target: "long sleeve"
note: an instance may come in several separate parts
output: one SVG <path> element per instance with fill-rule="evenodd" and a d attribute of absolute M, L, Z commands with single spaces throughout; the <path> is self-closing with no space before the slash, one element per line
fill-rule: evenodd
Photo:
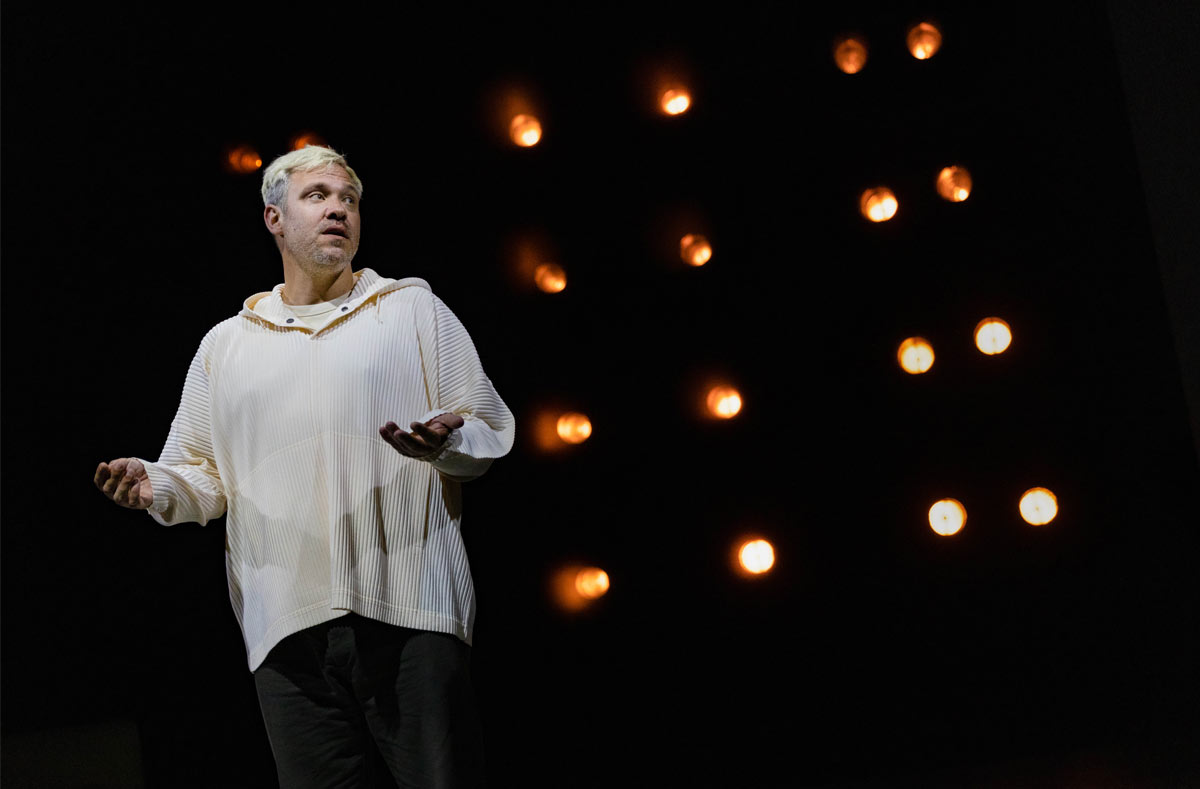
<path fill-rule="evenodd" d="M 440 452 L 429 460 L 440 473 L 458 481 L 474 479 L 484 473 L 494 459 L 504 456 L 512 448 L 515 432 L 515 419 L 484 372 L 475 347 L 465 328 L 449 308 L 439 299 L 431 294 L 433 311 L 432 320 L 435 335 L 430 343 L 426 332 L 418 332 L 422 339 L 422 353 L 430 383 L 431 410 L 420 419 L 424 422 L 442 413 L 454 413 L 464 419 L 464 425 L 453 432 Z M 427 344 L 435 351 L 427 354 Z"/>
<path fill-rule="evenodd" d="M 206 368 L 206 351 L 210 346 L 213 335 L 211 331 L 204 339 L 189 368 L 179 408 L 172 423 L 168 437 L 157 462 L 144 462 L 153 491 L 153 502 L 148 512 L 161 525 L 171 525 L 184 522 L 197 522 L 202 525 L 224 514 L 226 507 L 225 490 L 214 455 L 212 435 L 208 375 Z"/>

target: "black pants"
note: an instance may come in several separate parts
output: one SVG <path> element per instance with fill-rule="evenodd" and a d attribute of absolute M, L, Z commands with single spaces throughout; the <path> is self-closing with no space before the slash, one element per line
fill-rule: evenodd
<path fill-rule="evenodd" d="M 352 614 L 293 634 L 274 647 L 254 675 L 257 690 L 282 789 L 350 787 L 477 787 L 483 785 L 482 743 L 469 677 L 469 647 L 453 635 L 396 627 Z"/>

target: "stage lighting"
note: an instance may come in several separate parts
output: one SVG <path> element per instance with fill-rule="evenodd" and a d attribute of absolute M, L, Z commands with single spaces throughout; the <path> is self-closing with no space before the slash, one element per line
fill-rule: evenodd
<path fill-rule="evenodd" d="M 773 567 L 775 559 L 773 547 L 766 539 L 755 539 L 743 543 L 738 552 L 738 557 L 741 567 L 749 573 L 757 575 L 765 573 Z"/>
<path fill-rule="evenodd" d="M 561 415 L 558 419 L 556 425 L 556 433 L 562 441 L 571 444 L 578 444 L 588 439 L 592 432 L 592 426 L 587 416 L 581 413 L 572 412 Z"/>
<path fill-rule="evenodd" d="M 666 90 L 660 97 L 660 108 L 665 114 L 672 115 L 678 115 L 684 113 L 690 106 L 690 97 L 686 90 L 678 88 Z"/>
<path fill-rule="evenodd" d="M 734 417 L 739 413 L 743 405 L 741 397 L 735 388 L 728 386 L 716 386 L 709 391 L 706 400 L 707 408 L 710 414 L 718 418 L 727 419 Z"/>
<path fill-rule="evenodd" d="M 576 572 L 574 586 L 579 595 L 590 600 L 601 597 L 609 590 L 610 582 L 608 574 L 599 567 L 586 567 Z"/>
<path fill-rule="evenodd" d="M 995 317 L 989 317 L 980 321 L 977 325 L 974 332 L 975 342 L 979 350 L 988 355 L 994 355 L 1002 353 L 1010 346 L 1012 339 L 1011 329 L 1005 320 Z"/>
<path fill-rule="evenodd" d="M 315 133 L 309 132 L 303 132 L 294 136 L 290 142 L 290 150 L 299 150 L 310 145 L 314 146 L 329 147 L 324 139 Z"/>
<path fill-rule="evenodd" d="M 514 143 L 522 147 L 530 147 L 535 145 L 541 140 L 542 130 L 540 123 L 534 116 L 526 114 L 519 114 L 513 118 L 510 124 L 510 136 Z"/>
<path fill-rule="evenodd" d="M 936 182 L 936 188 L 939 195 L 950 202 L 961 202 L 966 200 L 970 194 L 972 186 L 972 181 L 969 173 L 965 168 L 956 166 L 944 167 L 939 173 Z"/>
<path fill-rule="evenodd" d="M 899 347 L 897 355 L 900 366 L 907 372 L 911 374 L 919 374 L 924 373 L 930 369 L 934 361 L 934 353 L 932 347 L 923 337 L 910 337 L 903 341 Z"/>
<path fill-rule="evenodd" d="M 898 208 L 898 202 L 893 192 L 886 187 L 881 186 L 865 190 L 860 197 L 860 210 L 863 216 L 873 222 L 882 222 L 890 220 L 896 213 Z"/>
<path fill-rule="evenodd" d="M 230 150 L 227 155 L 228 164 L 234 172 L 242 174 L 252 173 L 262 166 L 262 160 L 258 153 L 247 145 L 241 145 Z"/>
<path fill-rule="evenodd" d="M 537 266 L 534 273 L 535 282 L 538 288 L 547 293 L 558 293 L 565 289 L 567 283 L 565 272 L 562 267 L 552 263 L 545 263 Z"/>
<path fill-rule="evenodd" d="M 913 57 L 920 60 L 929 59 L 939 50 L 942 42 L 942 35 L 936 26 L 928 22 L 922 22 L 909 29 L 906 40 L 908 48 Z"/>
<path fill-rule="evenodd" d="M 929 509 L 929 520 L 932 530 L 942 536 L 950 536 L 958 533 L 963 527 L 967 518 L 966 510 L 960 502 L 954 499 L 948 498 L 937 502 Z"/>
<path fill-rule="evenodd" d="M 697 234 L 687 234 L 680 239 L 680 254 L 684 262 L 697 267 L 702 266 L 712 258 L 712 248 L 705 236 Z"/>
<path fill-rule="evenodd" d="M 847 74 L 856 74 L 864 67 L 867 60 L 867 48 L 864 40 L 855 36 L 844 36 L 836 40 L 834 51 L 834 59 L 838 68 Z"/>
<path fill-rule="evenodd" d="M 1035 487 L 1025 492 L 1020 500 L 1019 509 L 1023 519 L 1028 523 L 1035 526 L 1045 525 L 1055 518 L 1057 513 L 1057 499 L 1054 493 L 1044 487 Z"/>

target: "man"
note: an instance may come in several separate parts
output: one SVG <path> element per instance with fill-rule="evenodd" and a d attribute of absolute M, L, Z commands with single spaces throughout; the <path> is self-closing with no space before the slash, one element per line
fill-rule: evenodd
<path fill-rule="evenodd" d="M 343 157 L 328 148 L 309 146 L 272 161 L 263 175 L 264 220 L 282 256 L 284 283 L 249 298 L 240 313 L 208 331 L 189 369 L 179 409 L 158 462 L 126 457 L 99 464 L 94 482 L 110 499 L 125 507 L 148 510 L 157 523 L 206 522 L 227 512 L 227 568 L 231 601 L 243 633 L 282 787 L 370 786 L 377 751 L 400 786 L 470 786 L 481 782 L 481 750 L 467 673 L 474 608 L 473 586 L 460 532 L 460 483 L 478 476 L 513 445 L 514 419 L 484 373 L 470 337 L 451 311 L 418 279 L 393 280 L 350 267 L 360 239 L 362 183 Z M 392 420 L 416 418 L 405 431 Z"/>

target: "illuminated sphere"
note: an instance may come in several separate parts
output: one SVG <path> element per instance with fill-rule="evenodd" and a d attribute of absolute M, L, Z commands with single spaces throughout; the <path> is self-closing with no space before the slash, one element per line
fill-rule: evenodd
<path fill-rule="evenodd" d="M 307 146 L 326 146 L 325 141 L 317 135 L 309 132 L 304 132 L 294 137 L 291 142 L 291 146 L 292 150 L 300 150 Z"/>
<path fill-rule="evenodd" d="M 236 172 L 245 174 L 253 172 L 262 166 L 262 161 L 258 153 L 248 146 L 243 145 L 236 148 L 229 152 L 228 157 L 228 161 L 232 169 Z"/>
<path fill-rule="evenodd" d="M 898 208 L 898 202 L 893 192 L 885 187 L 877 187 L 864 191 L 860 197 L 860 210 L 863 216 L 873 222 L 882 222 L 890 220 L 896 213 Z"/>
<path fill-rule="evenodd" d="M 1044 487 L 1035 487 L 1025 492 L 1020 500 L 1019 507 L 1023 519 L 1030 524 L 1036 526 L 1045 525 L 1054 519 L 1057 513 L 1057 500 L 1054 493 Z"/>
<path fill-rule="evenodd" d="M 684 262 L 693 266 L 702 266 L 712 258 L 712 247 L 703 235 L 695 234 L 687 234 L 680 239 L 680 254 Z"/>
<path fill-rule="evenodd" d="M 664 92 L 660 100 L 660 106 L 663 112 L 670 115 L 679 115 L 686 111 L 690 105 L 690 96 L 686 91 L 679 89 L 671 89 Z"/>
<path fill-rule="evenodd" d="M 940 32 L 932 23 L 922 22 L 910 28 L 907 35 L 906 42 L 909 50 L 913 57 L 922 60 L 932 57 L 940 48 L 942 41 L 942 36 Z"/>
<path fill-rule="evenodd" d="M 979 350 L 988 355 L 994 355 L 1004 352 L 1011 345 L 1012 335 L 1009 325 L 1002 318 L 990 317 L 980 321 L 975 328 L 975 342 Z"/>
<path fill-rule="evenodd" d="M 934 353 L 932 347 L 923 337 L 910 337 L 901 343 L 897 355 L 900 366 L 907 372 L 911 374 L 920 374 L 929 370 L 934 362 Z"/>
<path fill-rule="evenodd" d="M 536 267 L 534 274 L 535 283 L 539 289 L 547 293 L 559 293 L 566 287 L 566 275 L 562 267 L 552 263 L 544 263 Z"/>
<path fill-rule="evenodd" d="M 966 510 L 960 502 L 954 499 L 944 499 L 935 503 L 929 510 L 929 520 L 931 528 L 938 534 L 942 536 L 950 536 L 959 532 L 963 527 L 967 518 Z"/>
<path fill-rule="evenodd" d="M 861 39 L 854 37 L 847 37 L 839 40 L 835 48 L 834 55 L 835 62 L 839 69 L 848 74 L 856 74 L 864 67 L 867 60 L 867 50 L 865 44 Z"/>
<path fill-rule="evenodd" d="M 741 547 L 738 554 L 739 561 L 742 567 L 750 573 L 759 574 L 767 572 L 774 565 L 774 553 L 772 545 L 768 541 L 761 539 L 745 542 Z"/>
<path fill-rule="evenodd" d="M 579 570 L 575 577 L 575 590 L 583 597 L 587 599 L 595 599 L 600 597 L 608 591 L 610 584 L 609 577 L 605 571 L 596 567 L 589 567 Z"/>
<path fill-rule="evenodd" d="M 571 412 L 561 415 L 556 424 L 556 430 L 560 439 L 567 443 L 576 444 L 581 443 L 590 437 L 592 430 L 592 426 L 589 420 L 584 414 Z"/>
<path fill-rule="evenodd" d="M 742 407 L 742 400 L 739 393 L 735 388 L 727 386 L 718 386 L 711 389 L 707 395 L 706 404 L 709 411 L 713 416 L 724 419 L 731 418 L 739 413 Z"/>
<path fill-rule="evenodd" d="M 521 114 L 513 118 L 510 125 L 510 136 L 514 143 L 522 147 L 530 147 L 539 143 L 542 133 L 541 125 L 533 115 Z"/>
<path fill-rule="evenodd" d="M 961 202 L 966 200 L 971 192 L 972 180 L 969 173 L 965 168 L 956 166 L 944 167 L 939 173 L 936 182 L 936 188 L 939 195 L 950 202 Z"/>

